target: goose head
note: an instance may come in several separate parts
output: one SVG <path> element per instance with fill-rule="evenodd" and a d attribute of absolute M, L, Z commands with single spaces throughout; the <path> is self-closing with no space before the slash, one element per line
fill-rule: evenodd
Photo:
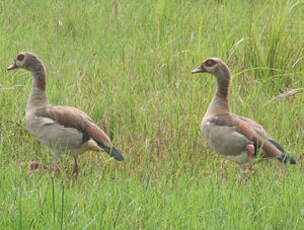
<path fill-rule="evenodd" d="M 41 70 L 42 67 L 43 69 L 43 65 L 41 61 L 35 54 L 28 52 L 23 52 L 19 53 L 13 63 L 9 66 L 8 66 L 7 70 L 11 70 L 19 68 L 22 68 L 31 71 L 37 71 Z"/>
<path fill-rule="evenodd" d="M 192 74 L 201 73 L 205 73 L 203 72 L 209 73 L 217 77 L 217 78 L 230 77 L 230 72 L 227 66 L 221 59 L 217 58 L 207 58 L 201 65 L 192 71 Z"/>

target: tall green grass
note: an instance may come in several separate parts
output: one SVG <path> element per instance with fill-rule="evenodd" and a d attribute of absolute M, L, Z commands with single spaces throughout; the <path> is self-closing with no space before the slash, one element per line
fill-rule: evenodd
<path fill-rule="evenodd" d="M 281 92 L 304 86 L 303 58 L 304 16 L 304 2 L 295 0 L 251 1 L 185 1 L 181 0 L 137 1 L 83 1 L 1 0 L 0 5 L 0 62 L 2 66 L 0 70 L 0 229 L 304 229 L 304 191 L 302 166 L 304 139 L 304 94 L 298 94 L 275 103 L 266 103 Z M 81 174 L 76 182 L 71 177 L 73 160 L 67 156 L 63 156 L 61 173 L 55 174 L 42 170 L 31 172 L 25 167 L 19 167 L 18 163 L 37 160 L 50 164 L 54 162 L 53 154 L 33 138 L 25 129 L 23 120 L 27 98 L 31 87 L 31 75 L 24 71 L 7 72 L 6 68 L 20 51 L 33 51 L 46 63 L 48 75 L 47 93 L 51 103 L 75 106 L 88 113 L 112 138 L 114 145 L 122 151 L 126 159 L 123 163 L 110 160 L 106 154 L 86 153 L 79 158 Z M 234 76 L 229 101 L 232 112 L 252 118 L 263 125 L 269 133 L 289 151 L 299 161 L 296 166 L 285 166 L 274 160 L 265 161 L 256 165 L 256 175 L 250 175 L 248 181 L 240 181 L 242 173 L 239 167 L 216 156 L 202 139 L 199 125 L 214 92 L 215 84 L 213 77 L 206 75 L 192 76 L 190 72 L 209 56 L 219 57 L 228 63 Z"/>

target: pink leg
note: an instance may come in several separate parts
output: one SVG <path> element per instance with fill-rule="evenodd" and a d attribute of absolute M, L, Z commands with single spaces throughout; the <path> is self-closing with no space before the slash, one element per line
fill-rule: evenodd
<path fill-rule="evenodd" d="M 248 178 L 248 174 L 251 170 L 251 172 L 254 171 L 253 164 L 253 163 L 255 156 L 255 146 L 253 144 L 249 144 L 246 147 L 247 152 L 248 150 L 248 163 L 244 164 L 245 168 L 243 168 L 244 172 L 243 170 L 242 180 L 248 181 L 246 180 L 250 179 Z"/>
<path fill-rule="evenodd" d="M 73 174 L 75 178 L 76 179 L 77 179 L 79 172 L 79 167 L 78 166 L 76 157 L 74 157 L 74 163 L 75 161 L 74 165 Z"/>
<path fill-rule="evenodd" d="M 248 149 L 249 163 L 249 170 L 252 171 L 253 171 L 253 162 L 255 155 L 255 146 L 252 144 L 248 144 L 246 147 L 247 151 Z"/>

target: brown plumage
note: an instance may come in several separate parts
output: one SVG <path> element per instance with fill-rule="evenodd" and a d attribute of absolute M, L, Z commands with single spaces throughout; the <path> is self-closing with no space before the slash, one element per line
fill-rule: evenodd
<path fill-rule="evenodd" d="M 35 114 L 38 116 L 47 117 L 52 119 L 60 124 L 65 125 L 63 127 L 74 128 L 85 133 L 90 137 L 96 141 L 102 143 L 108 147 L 112 147 L 112 144 L 109 138 L 105 133 L 105 132 L 98 127 L 88 115 L 78 109 L 73 107 L 63 106 L 45 106 L 45 107 L 38 109 Z"/>
<path fill-rule="evenodd" d="M 239 116 L 234 114 L 229 111 L 228 101 L 229 87 L 231 78 L 231 74 L 226 64 L 221 60 L 217 58 L 208 58 L 197 68 L 192 71 L 193 75 L 195 73 L 206 72 L 214 75 L 217 81 L 217 88 L 213 98 L 203 118 L 201 125 L 201 129 L 203 136 L 214 150 L 225 158 L 240 163 L 252 162 L 260 148 L 263 157 L 274 157 L 284 162 L 289 162 L 292 164 L 296 164 L 295 160 L 286 153 L 281 146 L 270 137 L 261 125 L 253 121 L 248 118 Z"/>
<path fill-rule="evenodd" d="M 8 70 L 19 68 L 25 69 L 31 72 L 33 77 L 33 82 L 31 94 L 28 100 L 25 120 L 27 128 L 32 135 L 38 140 L 50 148 L 55 154 L 57 161 L 59 160 L 60 154 L 66 152 L 71 154 L 75 158 L 74 175 L 78 175 L 77 155 L 89 150 L 98 151 L 104 151 L 108 153 L 117 160 L 121 161 L 124 159 L 120 152 L 114 147 L 113 147 L 110 139 L 103 130 L 99 128 L 87 114 L 74 107 L 62 106 L 53 106 L 48 101 L 46 93 L 46 69 L 43 63 L 35 54 L 28 52 L 22 52 L 17 57 L 13 64 L 8 67 Z"/>

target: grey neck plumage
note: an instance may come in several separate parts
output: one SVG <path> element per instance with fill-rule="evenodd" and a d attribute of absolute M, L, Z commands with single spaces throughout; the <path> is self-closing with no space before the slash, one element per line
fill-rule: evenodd
<path fill-rule="evenodd" d="M 46 75 L 45 69 L 42 66 L 42 68 L 34 70 L 31 70 L 33 79 L 33 81 L 31 93 L 27 103 L 27 107 L 26 109 L 27 113 L 33 111 L 33 109 L 40 107 L 45 106 L 49 104 L 48 99 L 46 93 L 45 87 Z"/>
<path fill-rule="evenodd" d="M 228 98 L 231 75 L 229 69 L 225 66 L 224 65 L 222 70 L 217 72 L 214 74 L 217 80 L 217 88 L 212 100 L 208 107 L 206 114 L 207 116 L 212 115 L 221 114 L 229 112 Z"/>

